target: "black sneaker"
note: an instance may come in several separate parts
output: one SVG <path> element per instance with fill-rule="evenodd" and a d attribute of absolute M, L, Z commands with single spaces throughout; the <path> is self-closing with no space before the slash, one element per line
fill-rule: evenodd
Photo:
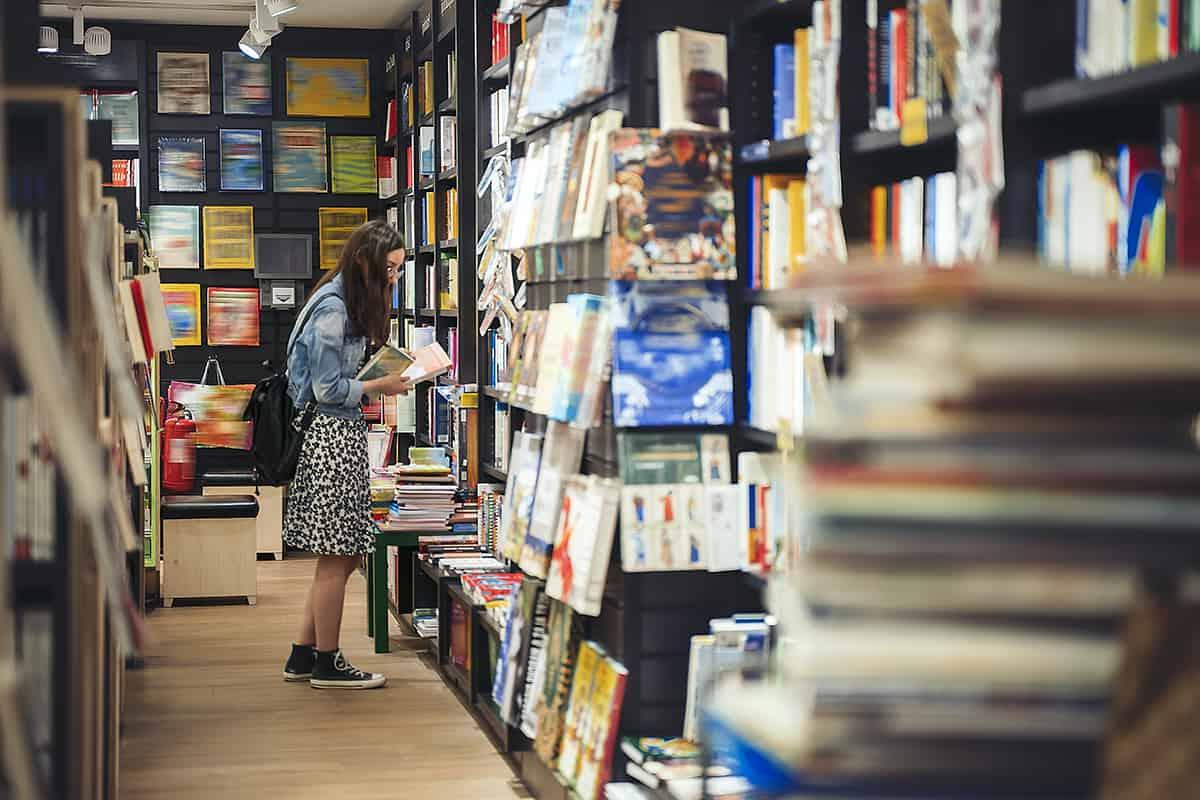
<path fill-rule="evenodd" d="M 386 684 L 387 678 L 381 674 L 363 672 L 349 663 L 339 649 L 331 652 L 318 652 L 309 685 L 315 688 L 359 689 L 379 688 Z"/>
<path fill-rule="evenodd" d="M 291 653 L 285 665 L 283 672 L 284 681 L 294 682 L 310 680 L 316 659 L 317 652 L 314 646 L 293 644 Z"/>

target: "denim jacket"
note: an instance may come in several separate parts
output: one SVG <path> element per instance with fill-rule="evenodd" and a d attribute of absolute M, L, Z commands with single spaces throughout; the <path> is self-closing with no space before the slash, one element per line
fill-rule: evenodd
<path fill-rule="evenodd" d="M 304 308 L 318 304 L 302 330 L 293 329 L 288 346 L 295 342 L 288 363 L 289 395 L 298 409 L 315 400 L 319 413 L 346 419 L 360 419 L 364 384 L 355 378 L 365 353 L 366 341 L 364 337 L 352 335 L 344 301 L 342 276 L 338 275 L 316 293 Z M 302 310 L 297 322 L 304 316 Z"/>

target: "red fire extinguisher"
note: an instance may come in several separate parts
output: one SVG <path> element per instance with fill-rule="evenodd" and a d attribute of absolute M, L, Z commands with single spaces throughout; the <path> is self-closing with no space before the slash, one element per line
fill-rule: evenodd
<path fill-rule="evenodd" d="M 165 490 L 178 493 L 192 491 L 195 483 L 195 437 L 196 425 L 189 411 L 178 403 L 171 403 L 168 409 L 168 415 L 164 423 L 163 444 L 163 486 Z"/>

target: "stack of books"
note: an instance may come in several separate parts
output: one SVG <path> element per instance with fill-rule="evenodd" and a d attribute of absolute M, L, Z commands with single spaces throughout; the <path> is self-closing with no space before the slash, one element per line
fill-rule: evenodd
<path fill-rule="evenodd" d="M 419 608 L 414 610 L 412 617 L 413 621 L 413 626 L 419 636 L 424 639 L 437 639 L 439 633 L 438 612 L 436 608 Z"/>
<path fill-rule="evenodd" d="M 389 469 L 395 474 L 395 485 L 388 515 L 388 526 L 394 530 L 423 530 L 447 528 L 449 520 L 457 507 L 456 496 L 458 491 L 445 452 L 442 448 L 428 448 L 410 447 L 408 464 L 397 465 Z"/>
<path fill-rule="evenodd" d="M 475 605 L 481 607 L 486 615 L 502 630 L 507 620 L 509 604 L 523 577 L 521 573 L 503 572 L 481 573 L 465 575 L 462 580 L 463 591 Z"/>
<path fill-rule="evenodd" d="M 957 184 L 955 172 L 944 172 L 924 178 L 914 177 L 889 186 L 877 186 L 872 189 L 870 209 L 870 238 L 872 254 L 877 258 L 894 257 L 907 265 L 926 263 L 952 267 L 957 259 Z"/>
<path fill-rule="evenodd" d="M 840 790 L 912 795 L 1076 797 L 1092 794 L 1121 652 L 1118 633 L 1139 592 L 1139 569 L 1178 571 L 1200 554 L 1200 463 L 1193 427 L 1200 400 L 1200 363 L 1194 356 L 1200 328 L 1200 283 L 1182 278 L 1155 283 L 1080 277 L 1009 265 L 1005 268 L 851 270 L 806 276 L 801 287 L 811 299 L 844 303 L 858 319 L 847 353 L 850 374 L 832 391 L 839 417 L 810 429 L 788 494 L 805 515 L 804 540 L 787 542 L 777 569 L 792 573 L 770 586 L 780 618 L 782 683 L 719 689 L 710 712 L 715 742 L 732 750 L 749 741 L 797 779 Z"/>

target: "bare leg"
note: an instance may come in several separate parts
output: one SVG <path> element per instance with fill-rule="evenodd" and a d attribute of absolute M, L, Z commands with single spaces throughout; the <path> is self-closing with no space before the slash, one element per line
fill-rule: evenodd
<path fill-rule="evenodd" d="M 346 581 L 357 565 L 359 556 L 321 556 L 318 562 L 311 595 L 317 647 L 319 651 L 329 652 L 338 649 L 343 611 Z"/>
<path fill-rule="evenodd" d="M 305 606 L 298 636 L 294 643 L 301 645 L 315 645 L 316 635 L 313 601 L 316 587 L 316 572 L 306 598 Z"/>

